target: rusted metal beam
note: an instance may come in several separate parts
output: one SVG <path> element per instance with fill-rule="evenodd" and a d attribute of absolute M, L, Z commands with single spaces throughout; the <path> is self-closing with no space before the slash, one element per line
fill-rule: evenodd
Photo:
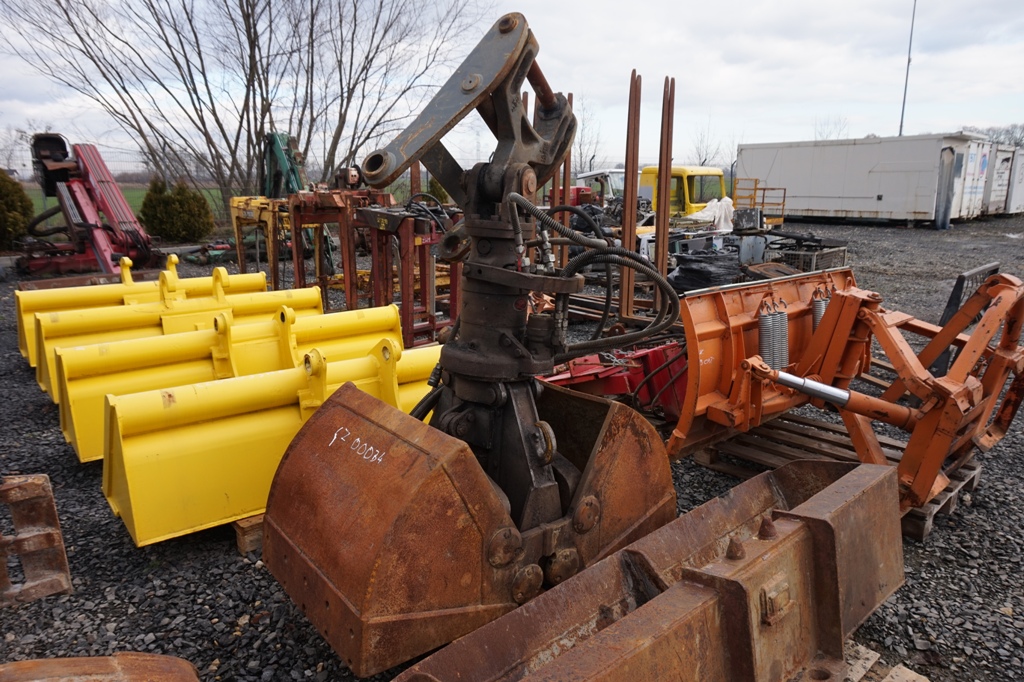
<path fill-rule="evenodd" d="M 890 467 L 803 461 L 755 477 L 636 542 L 507 615 L 446 647 L 403 673 L 396 682 L 552 680 L 588 680 L 777 681 L 793 679 L 830 680 L 844 679 L 843 642 L 904 581 L 896 474 Z"/>
<path fill-rule="evenodd" d="M 659 155 L 658 197 L 670 197 L 674 116 L 675 79 L 666 77 L 664 85 L 663 95 L 661 129 Z M 661 211 L 657 212 L 655 220 L 655 267 L 663 276 L 668 274 L 669 216 L 668 205 L 665 201 Z M 658 309 L 661 304 L 662 292 L 655 288 L 654 308 Z"/>
<path fill-rule="evenodd" d="M 642 79 L 633 69 L 631 76 L 628 105 L 625 159 L 625 172 L 623 196 L 623 211 L 622 240 L 623 248 L 634 249 L 636 242 L 636 209 L 638 193 L 638 156 L 641 88 Z M 634 295 L 635 273 L 631 268 L 620 268 L 620 283 L 618 308 L 620 317 L 628 319 L 634 317 Z"/>

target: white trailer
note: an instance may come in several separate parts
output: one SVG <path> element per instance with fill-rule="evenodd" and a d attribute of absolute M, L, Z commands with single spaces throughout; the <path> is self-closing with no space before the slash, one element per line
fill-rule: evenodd
<path fill-rule="evenodd" d="M 981 213 L 991 144 L 978 135 L 959 132 L 895 137 L 738 145 L 736 177 L 756 178 L 764 185 L 786 188 L 786 216 L 933 222 L 937 227 L 946 228 L 951 220 L 973 218 Z"/>

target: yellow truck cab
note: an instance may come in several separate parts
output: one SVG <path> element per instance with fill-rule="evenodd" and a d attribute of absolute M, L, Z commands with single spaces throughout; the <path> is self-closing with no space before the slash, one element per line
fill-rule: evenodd
<path fill-rule="evenodd" d="M 721 199 L 726 196 L 724 174 L 721 168 L 696 166 L 672 166 L 668 207 L 670 217 L 686 216 L 703 210 L 710 199 Z M 650 200 L 654 211 L 660 210 L 661 206 L 657 192 L 658 166 L 650 166 L 641 169 L 638 192 L 639 196 Z"/>

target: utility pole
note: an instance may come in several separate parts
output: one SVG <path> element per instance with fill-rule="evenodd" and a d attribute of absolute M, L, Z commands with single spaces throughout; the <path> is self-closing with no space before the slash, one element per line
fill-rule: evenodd
<path fill-rule="evenodd" d="M 911 63 L 911 54 L 913 34 L 914 23 L 916 15 L 916 0 L 914 0 L 913 5 L 909 42 L 908 43 L 908 54 L 902 107 L 901 108 L 901 115 L 898 135 L 902 136 L 903 131 L 904 117 L 909 76 L 909 71 Z"/>

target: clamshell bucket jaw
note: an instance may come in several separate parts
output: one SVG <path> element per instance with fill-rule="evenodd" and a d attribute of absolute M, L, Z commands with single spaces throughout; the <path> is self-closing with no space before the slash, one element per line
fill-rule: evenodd
<path fill-rule="evenodd" d="M 271 488 L 264 524 L 264 561 L 288 593 L 357 676 L 372 675 L 460 637 L 524 603 L 543 590 L 672 520 L 676 504 L 667 457 L 655 431 L 640 415 L 618 403 L 548 387 L 538 402 L 541 418 L 550 421 L 560 442 L 579 441 L 565 455 L 571 467 L 583 466 L 563 519 L 521 533 L 508 514 L 507 503 L 466 444 L 346 384 L 306 423 L 285 454 Z M 645 481 L 645 485 L 622 485 L 625 479 Z"/>

